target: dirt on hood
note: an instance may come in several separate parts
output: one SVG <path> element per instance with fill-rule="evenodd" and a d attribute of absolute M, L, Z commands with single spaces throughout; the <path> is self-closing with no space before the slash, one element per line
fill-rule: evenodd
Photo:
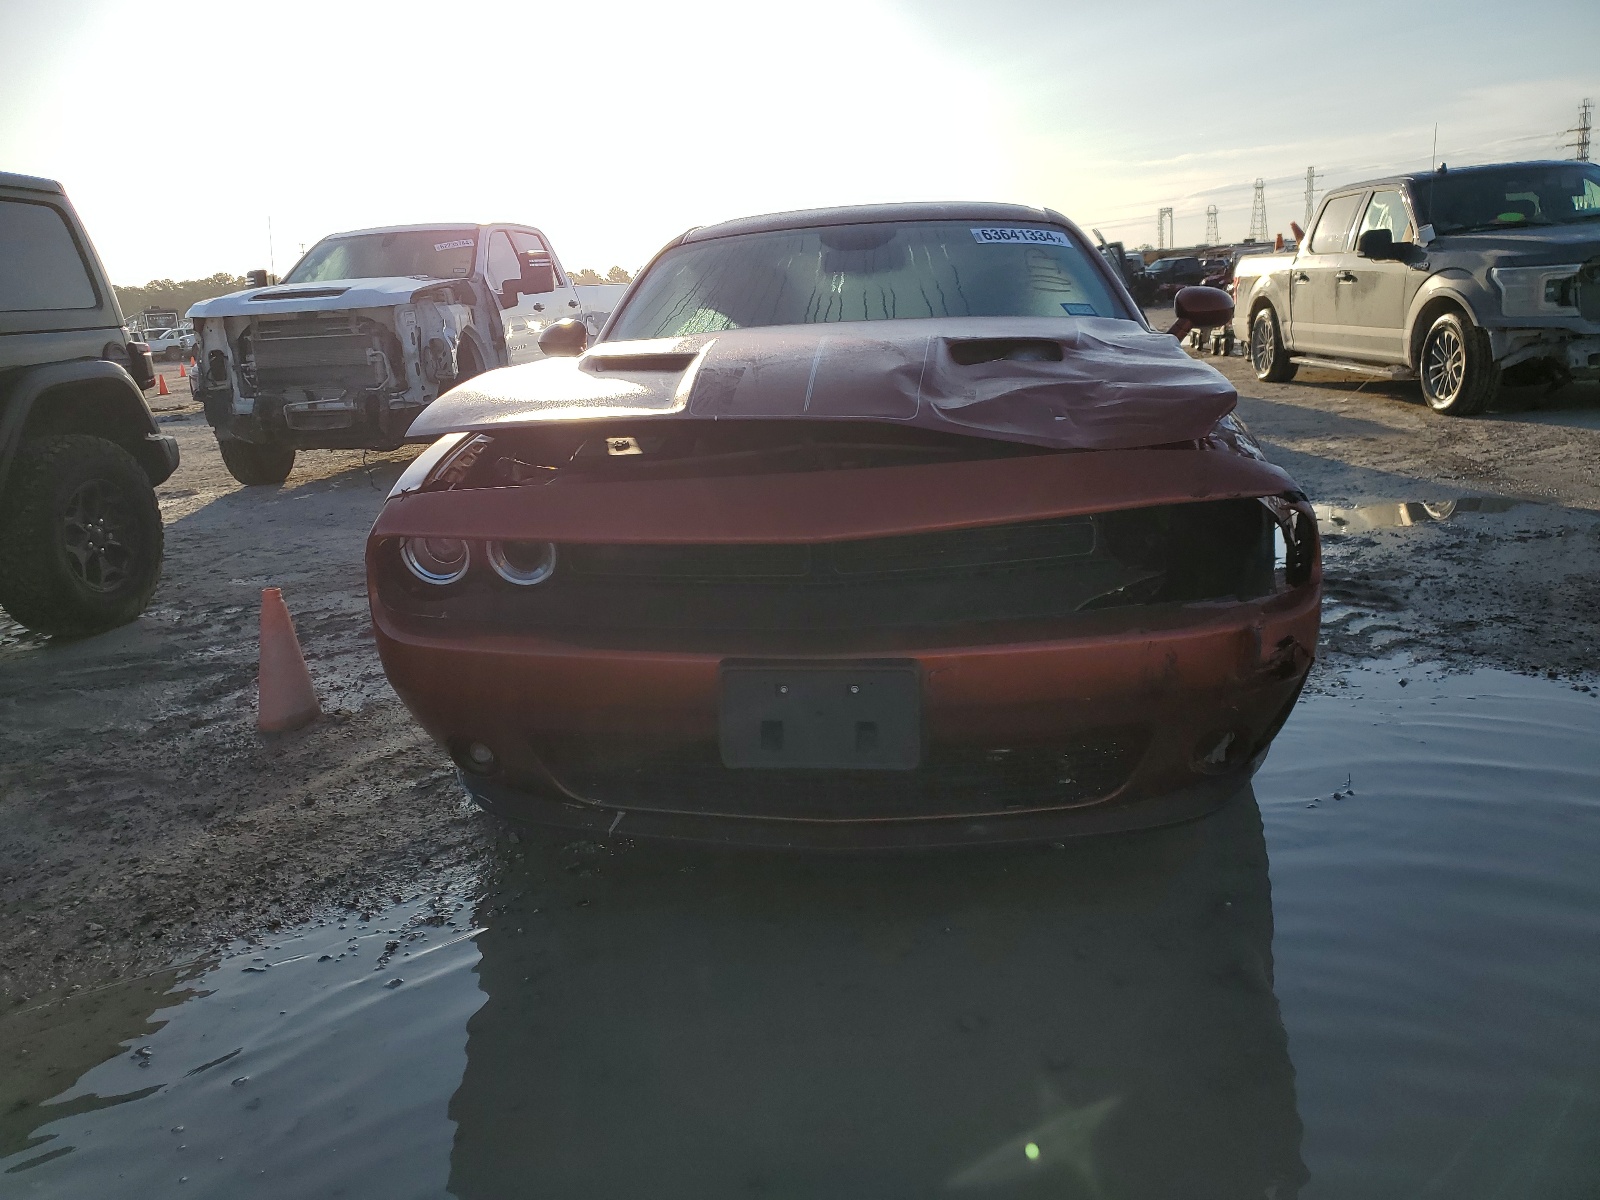
<path fill-rule="evenodd" d="M 1236 390 L 1219 372 L 1185 354 L 1176 339 L 1127 320 L 1103 318 L 962 318 L 881 321 L 746 329 L 646 341 L 603 343 L 576 359 L 548 359 L 481 375 L 447 393 L 421 414 L 408 433 L 412 441 L 551 421 L 649 418 L 873 420 L 1062 449 L 1100 450 L 1145 447 L 1201 439 L 1236 405 Z"/>

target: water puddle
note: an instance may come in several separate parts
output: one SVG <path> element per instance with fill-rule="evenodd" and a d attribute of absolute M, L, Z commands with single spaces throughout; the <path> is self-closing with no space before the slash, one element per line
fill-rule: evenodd
<path fill-rule="evenodd" d="M 1521 506 L 1523 502 L 1500 497 L 1478 496 L 1436 501 L 1382 501 L 1357 506 L 1313 505 L 1320 532 L 1325 536 L 1349 535 L 1381 529 L 1400 528 L 1448 520 L 1465 513 L 1504 513 Z"/>
<path fill-rule="evenodd" d="M 1300 705 L 1252 788 L 1214 817 L 1166 830 L 1032 851 L 863 860 L 791 859 L 523 839 L 456 892 L 409 899 L 367 921 L 329 919 L 190 970 L 14 1012 L 0 1021 L 7 1077 L 0 1127 L 0 1194 L 35 1196 L 718 1196 L 1385 1197 L 1592 1197 L 1600 1188 L 1600 754 L 1600 695 L 1554 681 L 1488 671 L 1442 676 L 1397 659 L 1354 672 Z"/>

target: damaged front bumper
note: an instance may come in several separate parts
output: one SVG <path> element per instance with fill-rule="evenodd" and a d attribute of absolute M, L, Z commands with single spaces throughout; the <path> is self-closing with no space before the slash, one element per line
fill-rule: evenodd
<path fill-rule="evenodd" d="M 1320 611 L 1320 559 L 1310 512 L 1273 467 L 1211 450 L 1042 455 L 927 470 L 822 472 L 807 476 L 405 494 L 390 500 L 369 541 L 369 591 L 380 653 L 393 688 L 460 766 L 464 784 L 486 806 L 510 816 L 594 831 L 756 846 L 858 848 L 1028 841 L 1162 824 L 1207 812 L 1248 779 L 1292 708 L 1313 659 Z M 1292 543 L 1270 582 L 1251 593 L 1183 601 L 1090 589 L 1056 604 L 1092 566 L 1092 553 L 1060 567 L 974 579 L 973 571 L 866 580 L 857 594 L 834 580 L 860 545 L 903 568 L 914 554 L 939 555 L 969 543 L 936 539 L 991 531 L 1008 547 L 1050 520 L 1090 520 L 1098 543 L 1121 515 L 1205 503 L 1272 509 Z M 780 669 L 905 669 L 915 674 L 921 748 L 910 770 L 728 767 L 722 729 L 726 668 L 749 662 Z M 502 588 L 482 571 L 435 597 L 407 587 L 397 568 L 400 538 L 550 539 L 575 578 L 550 590 Z M 770 549 L 812 547 L 811 574 L 791 586 L 762 582 L 759 601 L 739 601 L 738 588 L 617 576 L 613 592 L 601 574 L 643 546 L 652 564 L 692 552 L 703 575 L 729 547 L 770 574 L 786 561 Z M 896 619 L 897 605 L 918 605 L 916 621 Z"/>
<path fill-rule="evenodd" d="M 466 282 L 418 287 L 414 296 L 394 306 L 341 309 L 324 306 L 298 310 L 282 299 L 263 302 L 262 311 L 197 318 L 196 394 L 219 437 L 308 448 L 398 447 L 419 412 L 460 377 L 463 361 L 475 357 L 479 367 L 493 358 L 474 338 L 474 299 Z"/>

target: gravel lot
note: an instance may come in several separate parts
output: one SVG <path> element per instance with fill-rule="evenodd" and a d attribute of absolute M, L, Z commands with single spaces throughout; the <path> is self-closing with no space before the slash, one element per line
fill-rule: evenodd
<path fill-rule="evenodd" d="M 172 371 L 172 396 L 151 399 L 182 446 L 183 466 L 160 491 L 167 524 L 166 575 L 150 611 L 130 627 L 83 642 L 50 645 L 0 618 L 0 937 L 0 989 L 7 1004 L 50 988 L 74 988 L 195 957 L 228 938 L 275 928 L 333 903 L 359 908 L 388 901 L 397 880 L 417 881 L 477 864 L 502 831 L 463 803 L 449 766 L 387 689 L 372 643 L 363 582 L 362 545 L 369 525 L 409 453 L 310 452 L 282 488 L 241 488 L 224 472 L 208 427 Z M 1215 361 L 1241 390 L 1241 416 L 1345 533 L 1327 540 L 1328 592 L 1324 644 L 1313 686 L 1330 686 L 1352 661 L 1399 649 L 1445 664 L 1491 663 L 1593 684 L 1600 660 L 1600 387 L 1507 394 L 1499 411 L 1467 422 L 1433 416 L 1412 385 L 1367 383 L 1311 370 L 1289 385 L 1259 385 L 1237 358 Z M 257 604 L 265 585 L 282 586 L 329 716 L 300 732 L 267 740 L 253 726 Z M 1482 495 L 1520 502 L 1491 513 L 1439 502 Z M 1384 514 L 1407 514 L 1411 523 L 1383 529 Z"/>

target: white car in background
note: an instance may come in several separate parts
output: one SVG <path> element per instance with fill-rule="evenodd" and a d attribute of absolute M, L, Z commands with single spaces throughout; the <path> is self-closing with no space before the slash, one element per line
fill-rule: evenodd
<path fill-rule="evenodd" d="M 186 357 L 193 351 L 195 344 L 195 336 L 192 329 L 171 328 L 146 331 L 145 340 L 154 358 L 178 359 Z"/>

